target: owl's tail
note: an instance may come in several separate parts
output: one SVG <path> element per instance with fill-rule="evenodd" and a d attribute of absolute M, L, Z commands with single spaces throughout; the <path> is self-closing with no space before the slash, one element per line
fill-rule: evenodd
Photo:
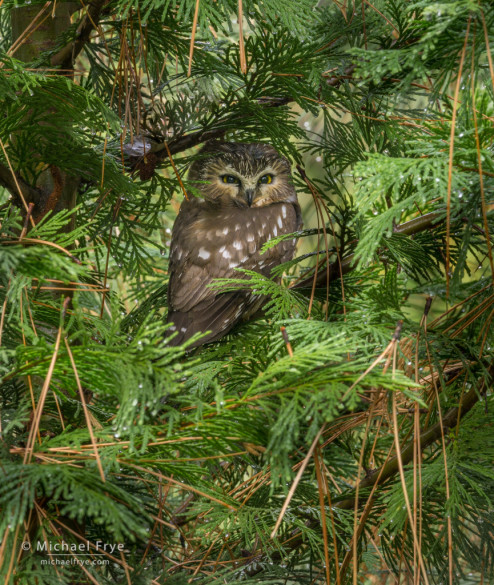
<path fill-rule="evenodd" d="M 242 308 L 246 302 L 245 294 L 233 293 L 218 294 L 213 300 L 208 300 L 198 304 L 193 310 L 185 312 L 169 310 L 167 322 L 173 324 L 167 331 L 168 345 L 173 346 L 181 345 L 197 333 L 207 333 L 188 347 L 190 349 L 218 340 L 230 331 L 234 325 L 241 320 Z"/>

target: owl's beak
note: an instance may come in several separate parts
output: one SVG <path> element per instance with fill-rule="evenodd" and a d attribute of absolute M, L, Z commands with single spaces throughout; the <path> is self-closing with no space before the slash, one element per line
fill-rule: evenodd
<path fill-rule="evenodd" d="M 249 207 L 250 207 L 253 201 L 254 197 L 254 189 L 245 189 L 245 196 Z"/>

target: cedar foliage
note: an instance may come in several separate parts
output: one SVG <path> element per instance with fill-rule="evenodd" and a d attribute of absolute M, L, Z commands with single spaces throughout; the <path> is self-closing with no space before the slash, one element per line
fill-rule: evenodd
<path fill-rule="evenodd" d="M 423 0 L 304 1 L 95 0 L 82 6 L 72 3 L 4 0 L 0 12 L 0 432 L 0 571 L 5 584 L 101 583 L 209 584 L 486 583 L 494 581 L 494 478 L 492 322 L 493 145 L 494 9 L 489 2 Z M 306 251 L 280 269 L 284 276 L 280 286 L 253 273 L 249 285 L 271 297 L 264 316 L 239 327 L 221 341 L 189 354 L 164 342 L 169 234 L 190 161 L 207 138 L 269 142 L 293 161 L 297 190 L 311 194 L 319 228 L 296 233 Z M 92 555 L 97 542 L 124 544 L 123 552 L 91 557 L 109 564 L 42 564 L 59 557 L 36 549 L 38 543 L 90 543 Z M 307 130 L 298 121 L 309 114 L 318 118 L 318 132 Z M 45 24 L 60 13 L 56 35 L 46 36 Z M 320 156 L 320 168 L 303 164 Z M 236 287 L 235 279 L 217 286 Z"/>

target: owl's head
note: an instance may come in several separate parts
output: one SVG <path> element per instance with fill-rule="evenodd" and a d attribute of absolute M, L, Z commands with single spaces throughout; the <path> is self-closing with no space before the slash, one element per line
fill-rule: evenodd
<path fill-rule="evenodd" d="M 293 186 L 289 161 L 269 145 L 261 143 L 236 143 L 209 141 L 201 150 L 198 158 L 192 165 L 189 172 L 189 178 L 207 201 L 214 202 L 224 205 L 232 205 L 240 207 L 261 207 L 280 202 L 297 202 L 296 192 Z"/>

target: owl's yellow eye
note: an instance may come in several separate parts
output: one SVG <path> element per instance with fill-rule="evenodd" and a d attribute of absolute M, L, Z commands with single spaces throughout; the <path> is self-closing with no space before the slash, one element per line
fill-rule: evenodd
<path fill-rule="evenodd" d="M 239 183 L 239 179 L 237 177 L 230 175 L 223 175 L 222 178 L 223 182 L 229 184 L 237 184 Z"/>
<path fill-rule="evenodd" d="M 269 184 L 272 182 L 273 176 L 270 174 L 266 174 L 259 179 L 259 184 Z"/>

